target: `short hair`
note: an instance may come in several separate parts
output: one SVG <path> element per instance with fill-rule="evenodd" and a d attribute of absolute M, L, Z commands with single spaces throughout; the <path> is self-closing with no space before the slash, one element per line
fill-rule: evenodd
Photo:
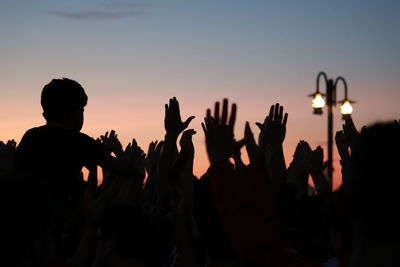
<path fill-rule="evenodd" d="M 53 79 L 49 84 L 45 85 L 42 91 L 41 96 L 41 105 L 43 109 L 45 119 L 49 122 L 63 122 L 67 121 L 76 110 L 82 109 L 86 106 L 88 98 L 82 86 L 77 82 L 70 79 L 64 78 L 62 79 Z"/>

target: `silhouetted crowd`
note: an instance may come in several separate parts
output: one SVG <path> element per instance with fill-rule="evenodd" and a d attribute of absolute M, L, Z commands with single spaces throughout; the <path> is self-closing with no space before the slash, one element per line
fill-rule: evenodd
<path fill-rule="evenodd" d="M 332 192 L 331 182 L 325 175 L 326 165 L 321 147 L 312 149 L 306 141 L 299 142 L 290 165 L 286 166 L 283 150 L 288 115 L 280 104 L 272 105 L 263 123 L 256 123 L 258 127 L 255 136 L 247 121 L 242 140 L 234 136 L 236 105 L 228 103 L 228 99 L 216 103 L 213 110 L 207 109 L 202 127 L 210 166 L 200 179 L 193 174 L 194 149 L 192 137 L 196 132 L 188 126 L 194 117 L 182 120 L 178 100 L 174 97 L 166 104 L 164 120 L 165 138 L 150 143 L 146 154 L 134 139 L 124 148 L 113 130 L 95 139 L 80 132 L 84 121 L 84 109 L 88 99 L 82 86 L 75 81 L 65 78 L 53 80 L 42 89 L 41 102 L 46 125 L 27 130 L 18 145 L 12 140 L 0 144 L 0 215 L 1 266 L 85 267 L 132 266 L 178 267 L 267 266 L 276 267 L 353 266 L 400 266 L 400 127 L 398 121 L 374 124 L 358 131 L 350 117 L 345 120 L 342 131 L 337 132 L 335 138 L 341 164 L 342 184 L 339 190 Z M 249 165 L 244 164 L 241 159 L 241 147 L 248 153 Z M 89 169 L 88 179 L 83 180 L 82 167 Z M 102 172 L 102 184 L 98 183 L 98 165 Z M 311 176 L 314 186 L 308 185 Z"/>

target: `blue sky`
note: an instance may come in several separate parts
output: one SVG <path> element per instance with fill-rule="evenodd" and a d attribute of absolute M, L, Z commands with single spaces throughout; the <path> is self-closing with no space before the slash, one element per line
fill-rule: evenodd
<path fill-rule="evenodd" d="M 269 105 L 279 101 L 289 111 L 288 152 L 290 155 L 298 140 L 305 139 L 314 145 L 323 144 L 326 137 L 325 118 L 313 116 L 307 95 L 315 90 L 315 77 L 320 70 L 326 71 L 330 77 L 345 76 L 349 86 L 349 97 L 358 101 L 354 108 L 354 118 L 361 125 L 377 121 L 399 118 L 400 80 L 400 1 L 346 1 L 304 0 L 300 1 L 208 0 L 204 1 L 180 0 L 159 1 L 31 0 L 0 0 L 0 7 L 0 130 L 3 136 L 0 140 L 13 137 L 18 140 L 26 129 L 43 122 L 39 103 L 40 89 L 53 78 L 68 77 L 81 82 L 90 96 L 84 131 L 94 136 L 114 127 L 124 140 L 136 135 L 144 144 L 162 135 L 163 104 L 176 95 L 181 101 L 185 115 L 197 115 L 193 127 L 198 130 L 198 143 L 203 144 L 200 124 L 205 108 L 212 106 L 213 101 L 228 97 L 239 104 L 238 130 L 241 136 L 244 122 L 261 120 Z M 336 129 L 340 128 L 340 117 L 337 113 L 335 121 Z M 338 89 L 338 100 L 343 97 L 343 89 Z"/>

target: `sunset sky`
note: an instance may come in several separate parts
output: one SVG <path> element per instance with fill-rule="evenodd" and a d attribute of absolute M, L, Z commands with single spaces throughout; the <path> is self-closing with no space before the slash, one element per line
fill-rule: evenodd
<path fill-rule="evenodd" d="M 41 114 L 40 91 L 51 79 L 65 77 L 73 79 L 81 83 L 90 98 L 85 113 L 84 133 L 96 137 L 111 129 L 116 130 L 123 144 L 127 144 L 133 136 L 146 151 L 149 141 L 162 139 L 164 134 L 163 122 L 164 106 L 170 97 L 176 96 L 180 102 L 183 117 L 196 116 L 191 125 L 197 132 L 194 138 L 196 149 L 195 174 L 199 176 L 208 168 L 203 135 L 200 124 L 207 108 L 213 106 L 214 101 L 227 97 L 238 104 L 238 117 L 235 131 L 238 139 L 243 136 L 244 123 L 247 119 L 256 132 L 255 121 L 262 121 L 271 104 L 280 102 L 289 114 L 285 147 L 286 160 L 289 165 L 298 140 L 307 140 L 314 149 L 318 145 L 326 146 L 326 114 L 318 116 L 312 114 L 311 99 L 306 96 L 315 91 L 315 79 L 320 70 L 326 71 L 329 77 L 343 76 L 347 80 L 350 98 L 355 100 L 353 119 L 359 127 L 379 121 L 400 118 L 400 15 L 400 1 L 306 0 L 279 1 L 257 0 L 177 0 L 139 1 L 83 0 L 0 0 L 0 140 L 15 139 L 19 141 L 26 129 L 44 124 Z M 335 112 L 335 129 L 341 129 L 341 119 L 338 106 Z M 341 85 L 338 89 L 338 99 L 342 99 L 344 95 Z"/>

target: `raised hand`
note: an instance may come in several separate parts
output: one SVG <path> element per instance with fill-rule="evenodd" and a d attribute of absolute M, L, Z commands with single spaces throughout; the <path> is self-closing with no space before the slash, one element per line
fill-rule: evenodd
<path fill-rule="evenodd" d="M 347 117 L 344 124 L 343 125 L 343 132 L 346 139 L 350 148 L 353 148 L 355 142 L 359 135 L 359 133 L 357 130 L 351 117 Z"/>
<path fill-rule="evenodd" d="M 307 196 L 308 179 L 309 173 L 309 169 L 308 164 L 311 158 L 312 151 L 308 143 L 304 141 L 300 141 L 297 146 L 294 154 L 293 159 L 287 171 L 287 177 L 286 182 L 291 185 L 295 186 L 296 190 L 296 196 L 299 197 L 303 196 Z"/>
<path fill-rule="evenodd" d="M 311 148 L 307 142 L 302 140 L 298 143 L 295 152 L 293 156 L 293 160 L 291 164 L 291 166 L 295 165 L 297 170 L 301 172 L 304 172 L 308 170 L 308 164 L 311 158 L 311 154 L 312 152 Z"/>
<path fill-rule="evenodd" d="M 168 135 L 172 137 L 177 138 L 181 132 L 185 130 L 193 119 L 194 119 L 194 116 L 192 116 L 187 119 L 183 122 L 181 118 L 179 103 L 175 97 L 173 97 L 173 98 L 169 100 L 169 104 L 165 104 L 165 116 L 164 123 L 165 129 Z"/>
<path fill-rule="evenodd" d="M 220 102 L 215 102 L 214 116 L 215 117 L 211 116 L 211 111 L 207 110 L 206 118 L 204 118 L 204 123 L 202 123 L 202 127 L 205 134 L 207 152 L 211 164 L 227 161 L 232 155 L 244 145 L 244 140 L 237 142 L 235 140 L 233 131 L 236 118 L 236 104 L 232 104 L 230 117 L 228 114 L 228 99 L 223 99 L 222 113 L 220 113 Z"/>
<path fill-rule="evenodd" d="M 312 151 L 310 145 L 305 141 L 301 140 L 297 145 L 296 149 L 293 156 L 293 163 L 300 166 L 306 166 L 308 161 L 310 160 L 311 153 Z"/>
<path fill-rule="evenodd" d="M 132 138 L 132 142 L 128 144 L 125 150 L 125 154 L 126 154 L 130 162 L 132 167 L 133 173 L 139 184 L 142 184 L 144 180 L 145 176 L 145 161 L 146 155 L 143 151 L 137 144 L 136 140 Z"/>
<path fill-rule="evenodd" d="M 100 136 L 101 143 L 102 143 L 106 150 L 110 153 L 114 153 L 117 157 L 121 157 L 123 154 L 122 146 L 114 130 L 111 130 L 109 134 L 108 130 L 105 134 L 105 135 Z"/>
<path fill-rule="evenodd" d="M 257 144 L 256 144 L 253 133 L 251 129 L 248 121 L 246 121 L 245 128 L 244 136 L 246 141 L 245 147 L 251 164 L 259 165 L 263 164 L 265 156 L 264 154 Z"/>
<path fill-rule="evenodd" d="M 156 179 L 158 176 L 159 162 L 164 142 L 163 141 L 157 142 L 159 141 L 154 141 L 149 144 L 148 151 L 146 158 L 146 169 L 148 176 L 144 188 L 142 202 L 143 207 L 151 213 L 155 212 L 156 208 L 155 207 L 156 191 L 155 193 Z"/>
<path fill-rule="evenodd" d="M 158 160 L 159 162 L 161 152 L 164 142 L 162 141 L 158 142 L 157 140 L 154 142 L 152 142 L 149 144 L 148 151 L 146 158 L 146 171 L 149 173 L 154 170 L 156 170 L 158 165 Z"/>
<path fill-rule="evenodd" d="M 348 138 L 347 139 L 343 131 L 337 131 L 335 137 L 335 142 L 340 156 L 342 161 L 348 161 L 350 157 L 349 149 L 349 145 Z"/>
<path fill-rule="evenodd" d="M 309 161 L 308 168 L 310 173 L 318 173 L 322 172 L 325 168 L 326 167 L 323 160 L 323 150 L 321 146 L 318 146 L 315 150 L 311 151 L 310 159 Z"/>
<path fill-rule="evenodd" d="M 314 182 L 316 190 L 318 195 L 329 193 L 330 191 L 330 186 L 328 181 L 323 173 L 324 168 L 325 169 L 326 165 L 324 164 L 323 155 L 323 150 L 320 145 L 316 149 L 311 152 L 310 160 L 309 161 L 308 168 Z"/>
<path fill-rule="evenodd" d="M 16 150 L 16 146 L 17 144 L 14 139 L 6 141 L 6 144 L 0 141 L 0 158 L 3 159 L 12 159 L 14 156 Z"/>
<path fill-rule="evenodd" d="M 280 106 L 278 102 L 277 104 L 271 106 L 269 114 L 265 119 L 263 124 L 257 122 L 256 125 L 260 128 L 259 141 L 259 145 L 263 150 L 267 144 L 274 146 L 282 144 L 285 138 L 286 130 L 286 125 L 288 117 L 288 113 L 283 113 L 283 106 Z"/>
<path fill-rule="evenodd" d="M 193 149 L 194 151 L 194 148 L 192 140 L 192 136 L 197 133 L 196 132 L 196 131 L 192 129 L 191 129 L 184 131 L 182 135 L 179 143 L 181 147 L 182 150 L 184 147 L 188 147 L 192 150 Z"/>

